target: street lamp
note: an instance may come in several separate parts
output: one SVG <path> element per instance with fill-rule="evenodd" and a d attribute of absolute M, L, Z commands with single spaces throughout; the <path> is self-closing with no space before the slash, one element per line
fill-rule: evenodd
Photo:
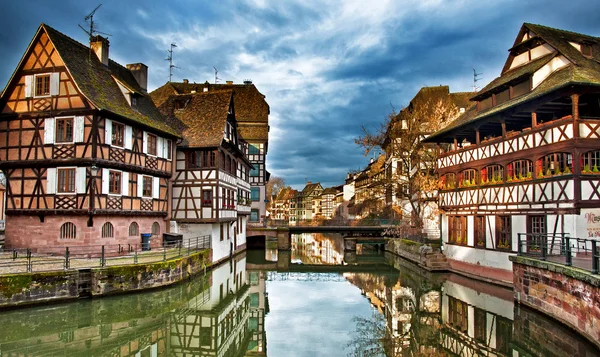
<path fill-rule="evenodd" d="M 91 176 L 90 179 L 90 191 L 89 212 L 88 227 L 93 227 L 93 213 L 95 209 L 95 197 L 96 179 L 98 172 L 99 168 L 97 167 L 95 163 L 93 163 L 90 169 Z"/>

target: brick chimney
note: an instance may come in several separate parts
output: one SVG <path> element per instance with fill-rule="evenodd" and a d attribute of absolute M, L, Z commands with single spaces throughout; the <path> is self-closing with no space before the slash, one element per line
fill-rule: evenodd
<path fill-rule="evenodd" d="M 148 68 L 145 64 L 141 63 L 136 63 L 132 64 L 127 64 L 126 66 L 128 70 L 132 73 L 138 84 L 144 91 L 147 91 L 148 75 Z"/>
<path fill-rule="evenodd" d="M 108 39 L 98 35 L 90 37 L 90 47 L 94 52 L 97 56 L 100 61 L 104 66 L 108 66 L 109 54 L 109 43 Z"/>

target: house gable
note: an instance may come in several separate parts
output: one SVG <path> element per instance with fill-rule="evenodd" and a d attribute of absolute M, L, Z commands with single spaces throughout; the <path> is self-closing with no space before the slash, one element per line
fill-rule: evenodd
<path fill-rule="evenodd" d="M 43 27 L 41 26 L 21 60 L 6 88 L 1 99 L 3 114 L 32 112 L 52 110 L 61 110 L 90 108 L 90 104 L 81 93 L 51 40 Z"/>

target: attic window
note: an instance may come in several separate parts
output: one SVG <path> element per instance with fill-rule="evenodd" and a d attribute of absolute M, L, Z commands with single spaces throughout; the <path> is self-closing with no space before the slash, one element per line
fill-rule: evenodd
<path fill-rule="evenodd" d="M 592 55 L 592 49 L 591 45 L 587 44 L 581 44 L 581 52 L 584 56 L 591 57 Z"/>
<path fill-rule="evenodd" d="M 174 103 L 174 109 L 177 110 L 183 110 L 185 108 L 185 104 L 186 104 L 184 100 L 176 100 Z"/>
<path fill-rule="evenodd" d="M 137 104 L 137 97 L 132 94 L 131 97 L 131 106 L 136 106 Z"/>

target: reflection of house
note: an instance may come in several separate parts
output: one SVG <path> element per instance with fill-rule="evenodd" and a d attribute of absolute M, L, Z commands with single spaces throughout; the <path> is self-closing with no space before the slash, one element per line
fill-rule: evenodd
<path fill-rule="evenodd" d="M 249 311 L 250 306 L 249 289 L 246 279 L 246 257 L 238 257 L 230 264 L 222 264 L 212 271 L 211 285 L 208 291 L 203 292 L 196 298 L 189 301 L 185 311 L 184 318 L 173 322 L 170 331 L 170 349 L 176 356 L 191 355 L 222 356 L 244 356 L 250 337 L 248 329 Z"/>
<path fill-rule="evenodd" d="M 245 248 L 246 238 L 246 226 L 250 212 L 250 189 L 249 178 L 250 164 L 246 156 L 247 145 L 238 134 L 234 96 L 231 91 L 213 91 L 199 93 L 169 96 L 159 107 L 167 122 L 183 136 L 183 141 L 177 144 L 176 163 L 176 173 L 173 182 L 172 232 L 183 233 L 185 239 L 211 234 L 212 260 L 218 261 L 226 257 L 236 250 Z"/>
<path fill-rule="evenodd" d="M 169 207 L 169 180 L 172 174 L 173 141 L 180 135 L 162 121 L 162 117 L 147 94 L 147 67 L 140 63 L 123 66 L 109 59 L 109 41 L 101 36 L 90 37 L 90 48 L 45 25 L 41 24 L 0 98 L 0 166 L 7 179 L 7 204 L 6 247 L 56 247 L 107 244 L 140 244 L 140 233 L 152 233 L 156 236 L 167 230 Z M 159 239 L 153 239 L 152 244 L 160 244 Z"/>
<path fill-rule="evenodd" d="M 512 283 L 512 265 L 507 256 L 517 253 L 518 233 L 545 234 L 568 234 L 579 237 L 588 237 L 586 216 L 597 215 L 600 202 L 600 181 L 596 172 L 600 162 L 600 63 L 600 42 L 598 38 L 527 23 L 521 27 L 500 75 L 472 98 L 477 104 L 449 126 L 429 137 L 427 141 L 442 144 L 444 151 L 438 160 L 441 189 L 439 203 L 442 210 L 442 234 L 445 252 L 453 269 Z"/>
<path fill-rule="evenodd" d="M 250 335 L 246 356 L 267 356 L 267 345 L 265 325 L 265 316 L 269 311 L 268 300 L 266 290 L 266 271 L 247 271 L 247 282 L 250 286 L 249 291 L 249 311 L 248 328 Z"/>
<path fill-rule="evenodd" d="M 442 307 L 442 321 L 444 325 L 441 332 L 441 345 L 444 350 L 454 354 L 474 356 L 483 355 L 513 356 L 516 351 L 511 347 L 514 315 L 513 301 L 510 291 L 503 291 L 504 299 L 452 281 L 446 281 L 443 286 Z M 477 283 L 472 284 L 475 288 Z"/>
<path fill-rule="evenodd" d="M 251 197 L 252 201 L 250 223 L 262 224 L 266 216 L 266 184 L 269 178 L 269 174 L 266 169 L 266 157 L 268 149 L 268 135 L 269 131 L 268 118 L 270 109 L 264 95 L 260 93 L 251 81 L 246 81 L 242 84 L 234 84 L 230 82 L 223 84 L 211 84 L 207 82 L 201 84 L 193 83 L 186 80 L 180 83 L 169 82 L 152 92 L 157 107 L 171 95 L 187 94 L 226 90 L 234 91 L 236 115 L 240 134 L 249 145 L 248 150 L 248 157 L 254 168 L 250 171 Z"/>

